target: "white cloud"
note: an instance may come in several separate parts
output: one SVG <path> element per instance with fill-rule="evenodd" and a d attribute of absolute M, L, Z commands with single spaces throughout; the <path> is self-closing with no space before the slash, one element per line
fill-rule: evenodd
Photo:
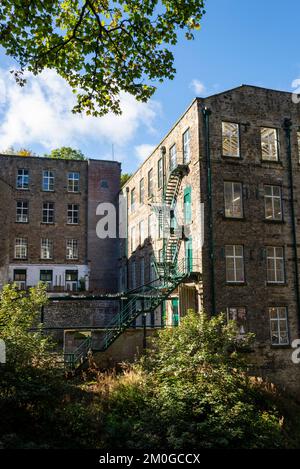
<path fill-rule="evenodd" d="M 194 78 L 190 84 L 190 89 L 191 87 L 196 95 L 200 95 L 204 93 L 206 88 L 204 84 L 199 80 Z"/>
<path fill-rule="evenodd" d="M 155 148 L 155 145 L 147 144 L 143 144 L 135 146 L 135 149 L 136 155 L 141 162 L 142 162 L 152 153 Z"/>
<path fill-rule="evenodd" d="M 28 73 L 27 84 L 22 88 L 17 85 L 8 71 L 0 69 L 1 98 L 0 103 L 0 150 L 13 146 L 20 147 L 29 147 L 35 144 L 40 144 L 47 151 L 53 148 L 65 145 L 79 148 L 82 143 L 93 142 L 99 143 L 101 153 L 101 143 L 112 143 L 120 149 L 133 139 L 139 127 L 144 126 L 149 132 L 153 132 L 154 121 L 160 110 L 160 106 L 158 102 L 138 103 L 132 96 L 125 94 L 121 95 L 121 107 L 124 113 L 120 116 L 109 114 L 100 118 L 72 114 L 71 110 L 75 102 L 75 97 L 70 88 L 63 79 L 52 70 L 46 70 L 36 78 Z"/>

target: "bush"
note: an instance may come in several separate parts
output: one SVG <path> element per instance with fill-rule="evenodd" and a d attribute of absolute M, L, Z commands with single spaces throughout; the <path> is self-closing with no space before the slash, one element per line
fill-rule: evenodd
<path fill-rule="evenodd" d="M 109 411 L 106 419 L 107 435 L 106 445 L 110 447 L 150 448 L 154 446 L 159 449 L 210 448 L 253 448 L 278 447 L 282 445 L 281 420 L 265 390 L 246 375 L 246 362 L 242 351 L 251 344 L 252 336 L 247 336 L 242 342 L 237 340 L 237 331 L 234 322 L 227 323 L 223 315 L 209 319 L 203 314 L 199 316 L 192 312 L 182 322 L 178 328 L 166 329 L 160 332 L 155 340 L 152 348 L 134 371 L 140 378 L 137 382 L 125 383 L 121 377 L 118 385 L 111 394 Z"/>

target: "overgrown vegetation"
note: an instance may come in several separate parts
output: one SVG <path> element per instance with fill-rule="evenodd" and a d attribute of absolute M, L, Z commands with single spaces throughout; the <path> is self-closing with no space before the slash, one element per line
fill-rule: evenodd
<path fill-rule="evenodd" d="M 8 364 L 0 368 L 0 446 L 6 448 L 97 448 L 106 449 L 127 448 L 158 449 L 213 448 L 262 448 L 299 447 L 300 441 L 299 421 L 300 406 L 278 395 L 274 388 L 266 386 L 262 381 L 248 377 L 245 349 L 251 344 L 252 337 L 248 336 L 242 344 L 238 342 L 234 323 L 227 323 L 223 315 L 209 320 L 204 314 L 200 316 L 192 312 L 183 320 L 178 328 L 163 330 L 159 332 L 147 354 L 134 365 L 124 367 L 123 372 L 102 373 L 91 363 L 90 370 L 73 380 L 66 380 L 53 359 L 51 342 L 39 332 L 28 334 L 28 327 L 38 322 L 40 307 L 46 300 L 44 288 L 40 285 L 27 296 L 19 292 L 12 286 L 6 286 L 0 297 L 0 337 L 6 340 L 8 351 Z"/>

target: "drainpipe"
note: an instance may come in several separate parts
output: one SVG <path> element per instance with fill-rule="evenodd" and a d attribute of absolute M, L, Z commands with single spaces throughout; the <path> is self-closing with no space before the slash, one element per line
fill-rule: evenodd
<path fill-rule="evenodd" d="M 129 260 L 128 255 L 129 249 L 128 251 L 129 235 L 129 187 L 126 187 L 126 246 L 126 250 L 125 254 L 126 256 L 126 285 L 127 291 L 129 288 Z"/>
<path fill-rule="evenodd" d="M 297 245 L 297 239 L 295 213 L 294 194 L 293 171 L 292 162 L 291 139 L 291 134 L 292 122 L 290 118 L 285 118 L 283 127 L 285 131 L 286 137 L 287 150 L 288 168 L 289 174 L 290 196 L 291 220 L 292 233 L 293 243 L 294 256 L 295 274 L 295 280 L 296 298 L 298 317 L 298 330 L 300 335 L 300 301 L 299 278 L 298 258 Z"/>
<path fill-rule="evenodd" d="M 204 122 L 205 145 L 206 157 L 207 179 L 207 185 L 208 207 L 208 219 L 209 241 L 209 257 L 210 261 L 211 295 L 211 305 L 212 309 L 211 314 L 214 315 L 216 314 L 215 282 L 214 251 L 213 228 L 213 222 L 212 199 L 212 174 L 211 165 L 210 142 L 210 120 L 211 110 L 206 107 L 202 110 Z"/>

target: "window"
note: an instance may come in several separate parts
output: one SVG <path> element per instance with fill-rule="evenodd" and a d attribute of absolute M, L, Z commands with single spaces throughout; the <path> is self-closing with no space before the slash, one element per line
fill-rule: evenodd
<path fill-rule="evenodd" d="M 141 246 L 144 242 L 145 238 L 145 224 L 143 220 L 139 222 L 139 243 Z"/>
<path fill-rule="evenodd" d="M 186 164 L 190 162 L 190 129 L 188 129 L 184 132 L 183 137 L 183 163 Z"/>
<path fill-rule="evenodd" d="M 190 224 L 192 221 L 191 199 L 191 188 L 189 187 L 184 190 L 184 223 L 186 224 Z"/>
<path fill-rule="evenodd" d="M 287 316 L 287 307 L 269 307 L 270 326 L 271 340 L 272 345 L 289 345 L 288 321 Z"/>
<path fill-rule="evenodd" d="M 69 172 L 68 175 L 68 192 L 79 192 L 79 186 L 80 174 L 77 172 Z"/>
<path fill-rule="evenodd" d="M 52 259 L 53 257 L 53 241 L 49 239 L 42 239 L 41 242 L 41 259 L 47 260 L 48 259 Z"/>
<path fill-rule="evenodd" d="M 26 201 L 19 201 L 17 202 L 16 211 L 16 221 L 19 223 L 26 223 L 29 221 L 28 212 L 28 202 Z"/>
<path fill-rule="evenodd" d="M 155 238 L 156 228 L 156 218 L 154 213 L 151 213 L 148 217 L 148 237 L 152 239 L 152 242 Z"/>
<path fill-rule="evenodd" d="M 135 208 L 135 189 L 134 187 L 131 191 L 131 211 L 134 212 Z"/>
<path fill-rule="evenodd" d="M 15 258 L 18 259 L 27 259 L 28 252 L 28 246 L 27 239 L 25 238 L 16 238 L 15 243 Z"/>
<path fill-rule="evenodd" d="M 135 227 L 132 227 L 131 230 L 131 251 L 132 253 L 135 249 L 136 245 L 136 234 Z"/>
<path fill-rule="evenodd" d="M 240 147 L 239 128 L 239 124 L 227 122 L 222 122 L 222 155 L 231 157 L 240 158 Z"/>
<path fill-rule="evenodd" d="M 300 164 L 300 131 L 298 131 L 297 134 L 298 151 L 298 161 Z"/>
<path fill-rule="evenodd" d="M 153 195 L 153 168 L 149 170 L 148 175 L 148 197 L 152 197 Z"/>
<path fill-rule="evenodd" d="M 247 329 L 247 317 L 246 308 L 244 307 L 230 307 L 228 308 L 227 309 L 227 320 L 232 320 L 236 322 L 239 330 L 239 335 L 242 336 L 246 333 Z"/>
<path fill-rule="evenodd" d="M 104 189 L 108 189 L 109 188 L 109 184 L 107 180 L 101 180 L 100 183 L 100 188 Z"/>
<path fill-rule="evenodd" d="M 67 217 L 67 223 L 70 224 L 78 224 L 79 222 L 79 205 L 75 204 L 68 204 Z"/>
<path fill-rule="evenodd" d="M 136 288 L 136 262 L 133 260 L 131 263 L 131 287 L 132 289 Z"/>
<path fill-rule="evenodd" d="M 139 186 L 139 200 L 140 204 L 143 204 L 144 202 L 144 195 L 145 197 L 144 190 L 144 179 L 143 177 L 140 181 Z"/>
<path fill-rule="evenodd" d="M 169 166 L 170 172 L 174 169 L 176 168 L 177 164 L 177 159 L 176 144 L 175 144 L 170 148 L 169 153 Z"/>
<path fill-rule="evenodd" d="M 25 169 L 19 169 L 17 173 L 17 181 L 16 185 L 17 189 L 28 189 L 29 187 L 29 171 Z"/>
<path fill-rule="evenodd" d="M 262 160 L 273 161 L 278 161 L 279 151 L 278 137 L 278 133 L 277 129 L 271 128 L 261 128 L 261 144 L 262 156 Z"/>
<path fill-rule="evenodd" d="M 273 220 L 282 221 L 282 200 L 281 187 L 279 186 L 265 185 L 264 188 L 265 211 L 265 220 Z"/>
<path fill-rule="evenodd" d="M 54 203 L 46 202 L 47 203 L 43 203 L 42 216 L 42 222 L 45 223 L 49 224 L 54 223 Z"/>
<path fill-rule="evenodd" d="M 140 285 L 144 285 L 145 283 L 145 262 L 144 258 L 141 258 L 140 261 Z"/>
<path fill-rule="evenodd" d="M 66 241 L 66 257 L 68 260 L 77 259 L 78 259 L 78 241 L 74 239 L 70 239 Z"/>
<path fill-rule="evenodd" d="M 19 290 L 25 290 L 26 288 L 27 273 L 25 269 L 15 269 L 13 274 L 14 276 L 14 283 L 16 283 Z"/>
<path fill-rule="evenodd" d="M 225 211 L 225 217 L 232 218 L 242 218 L 243 216 L 242 190 L 242 184 L 238 182 L 224 182 L 224 189 Z"/>
<path fill-rule="evenodd" d="M 78 287 L 78 271 L 76 270 L 66 270 L 65 274 L 66 286 L 67 291 L 77 291 Z"/>
<path fill-rule="evenodd" d="M 65 274 L 67 283 L 68 282 L 77 282 L 78 280 L 78 271 L 76 270 L 66 270 L 66 274 Z"/>
<path fill-rule="evenodd" d="M 48 288 L 51 287 L 53 278 L 53 271 L 51 270 L 41 270 L 40 273 L 40 281 L 46 283 L 47 283 Z"/>
<path fill-rule="evenodd" d="M 158 161 L 158 188 L 161 188 L 163 184 L 163 160 L 161 157 Z"/>
<path fill-rule="evenodd" d="M 245 281 L 244 274 L 244 260 L 243 245 L 228 245 L 225 247 L 226 267 L 226 281 L 229 283 L 242 283 Z"/>
<path fill-rule="evenodd" d="M 270 247 L 270 246 L 266 248 L 267 258 L 267 281 L 270 283 L 284 283 L 285 279 L 284 256 L 284 247 Z"/>
<path fill-rule="evenodd" d="M 163 210 L 159 210 L 158 215 L 158 239 L 162 239 L 163 237 L 164 231 L 163 216 Z"/>
<path fill-rule="evenodd" d="M 54 189 L 54 173 L 51 171 L 46 170 L 44 171 L 43 172 L 43 183 L 42 188 L 43 186 L 43 191 L 53 191 Z"/>

